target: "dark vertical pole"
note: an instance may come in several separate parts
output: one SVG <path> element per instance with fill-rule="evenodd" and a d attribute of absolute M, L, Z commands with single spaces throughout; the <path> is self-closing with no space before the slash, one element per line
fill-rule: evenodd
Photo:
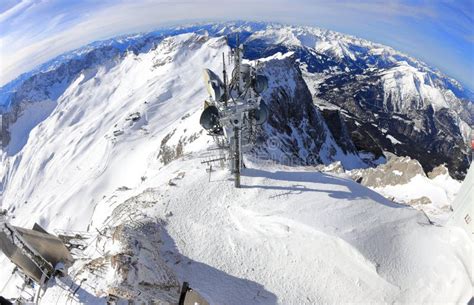
<path fill-rule="evenodd" d="M 225 61 L 225 57 L 224 53 L 222 53 L 223 65 L 223 71 L 224 89 L 224 104 L 227 108 L 228 92 L 227 79 L 226 68 Z"/>
<path fill-rule="evenodd" d="M 240 188 L 240 182 L 241 166 L 241 162 L 240 157 L 241 159 L 240 144 L 240 130 L 238 127 L 234 127 L 234 168 L 235 182 L 235 186 L 236 188 Z"/>
<path fill-rule="evenodd" d="M 181 291 L 179 300 L 178 305 L 184 305 L 185 303 L 186 295 L 189 289 L 189 285 L 188 282 L 183 282 L 182 288 Z"/>

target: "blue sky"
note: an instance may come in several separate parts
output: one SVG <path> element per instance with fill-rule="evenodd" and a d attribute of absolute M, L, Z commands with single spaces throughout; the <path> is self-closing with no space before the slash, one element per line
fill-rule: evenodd
<path fill-rule="evenodd" d="M 317 26 L 350 34 L 373 41 L 385 44 L 422 60 L 460 81 L 474 91 L 474 0 L 389 0 L 385 1 L 375 0 L 262 0 L 258 1 L 202 0 L 129 0 L 0 0 L 0 86 L 49 59 L 62 53 L 96 40 L 112 37 L 119 34 L 150 30 L 162 26 L 177 24 L 184 21 L 219 20 L 258 20 Z"/>

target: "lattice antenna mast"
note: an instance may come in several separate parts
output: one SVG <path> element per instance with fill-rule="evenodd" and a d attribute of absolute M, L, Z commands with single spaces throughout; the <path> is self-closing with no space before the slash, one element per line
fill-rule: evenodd
<path fill-rule="evenodd" d="M 216 141 L 220 148 L 229 150 L 229 161 L 230 169 L 235 178 L 235 186 L 240 187 L 241 170 L 243 166 L 242 158 L 244 149 L 250 149 L 256 142 L 255 132 L 257 125 L 263 124 L 268 116 L 268 108 L 259 95 L 268 87 L 268 80 L 265 75 L 258 74 L 256 68 L 247 63 L 243 63 L 243 48 L 237 35 L 237 45 L 229 59 L 233 57 L 233 68 L 230 79 L 228 77 L 225 62 L 225 57 L 223 53 L 223 81 L 211 70 L 205 69 L 204 77 L 209 96 L 209 102 L 205 102 L 205 108 L 200 118 L 200 124 L 216 139 L 223 138 L 225 143 L 221 144 Z"/>
<path fill-rule="evenodd" d="M 235 188 L 240 188 L 241 184 L 242 153 L 242 125 L 244 120 L 245 110 L 235 107 L 234 111 L 233 126 L 233 139 L 231 147 L 232 147 L 233 161 L 232 171 L 234 175 Z M 238 99 L 241 99 L 244 91 L 244 87 L 242 75 L 242 45 L 239 44 L 239 39 L 237 36 L 237 47 L 235 51 L 235 66 L 234 70 L 237 74 L 237 91 L 239 96 Z M 238 104 L 244 104 L 247 102 L 244 100 L 239 100 Z"/>

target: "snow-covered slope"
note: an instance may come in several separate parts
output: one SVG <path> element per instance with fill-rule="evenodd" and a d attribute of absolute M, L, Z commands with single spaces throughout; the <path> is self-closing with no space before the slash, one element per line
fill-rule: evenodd
<path fill-rule="evenodd" d="M 6 160 L 10 164 L 4 177 L 4 184 L 8 186 L 3 192 L 3 201 L 7 203 L 9 209 L 29 211 L 33 218 L 24 220 L 25 223 L 44 218 L 45 214 L 57 215 L 58 227 L 85 229 L 91 216 L 89 207 L 99 201 L 103 196 L 124 185 L 135 186 L 139 184 L 148 167 L 146 160 L 156 159 L 164 136 L 173 129 L 179 119 L 189 113 L 194 114 L 200 107 L 205 97 L 200 71 L 205 67 L 217 68 L 222 52 L 228 50 L 224 39 L 209 39 L 192 33 L 167 39 L 154 51 L 138 56 L 131 53 L 115 66 L 100 66 L 94 74 L 82 73 L 58 99 L 58 105 L 48 118 L 31 131 L 25 147 L 17 154 Z M 65 206 L 77 206 L 76 215 L 62 215 Z M 141 114 L 139 121 L 127 120 L 128 116 L 137 112 Z M 188 134 L 200 130 L 199 124 L 188 128 Z M 40 208 L 30 207 L 30 202 Z"/>
<path fill-rule="evenodd" d="M 243 176 L 241 189 L 234 189 L 228 170 L 216 169 L 210 177 L 200 162 L 210 152 L 204 151 L 175 161 L 158 171 L 148 173 L 147 180 L 139 188 L 111 193 L 109 199 L 97 205 L 91 230 L 96 227 L 100 229 L 114 209 L 137 208 L 147 217 L 162 219 L 160 230 L 162 242 L 160 250 L 168 265 L 181 281 L 186 280 L 213 304 L 338 304 L 351 302 L 383 304 L 400 303 L 464 303 L 471 297 L 472 281 L 472 247 L 463 231 L 457 228 L 448 228 L 430 225 L 428 219 L 419 211 L 395 204 L 355 182 L 332 175 L 315 172 L 312 167 L 263 166 L 249 162 Z M 45 297 L 44 302 L 56 302 L 58 295 L 67 296 L 61 289 L 53 289 Z M 96 290 L 88 285 L 83 286 L 93 295 Z M 98 281 L 93 277 L 89 277 L 87 283 Z M 131 222 L 132 218 L 125 217 L 124 221 Z"/>
<path fill-rule="evenodd" d="M 153 240 L 136 249 L 141 266 L 162 266 L 162 258 L 172 273 L 157 279 L 145 271 L 129 281 L 130 287 L 140 287 L 140 280 L 149 283 L 165 278 L 169 285 L 175 285 L 174 276 L 181 281 L 187 281 L 214 304 L 300 304 L 356 302 L 385 303 L 431 303 L 435 301 L 461 303 L 472 296 L 472 244 L 460 229 L 432 226 L 425 216 L 414 209 L 392 203 L 376 193 L 350 180 L 327 174 L 317 173 L 315 167 L 284 166 L 270 163 L 248 156 L 242 189 L 234 189 L 230 174 L 221 168 L 209 175 L 201 161 L 214 155 L 213 143 L 197 123 L 206 96 L 201 74 L 203 68 L 222 71 L 222 52 L 229 52 L 226 38 L 215 35 L 236 29 L 211 25 L 199 28 L 213 35 L 187 33 L 171 37 L 149 36 L 145 40 L 135 37 L 141 46 L 129 49 L 101 43 L 88 57 L 62 58 L 48 69 L 9 87 L 11 107 L 7 114 L 10 140 L 0 152 L 0 203 L 17 226 L 31 227 L 35 221 L 49 230 L 87 231 L 84 235 L 98 236 L 96 228 L 102 233 L 111 219 L 115 219 L 114 225 L 127 225 L 144 217 L 157 228 Z M 293 165 L 310 165 L 340 161 L 347 167 L 365 166 L 340 118 L 330 122 L 312 104 L 311 91 L 300 70 L 287 56 L 275 56 L 265 60 L 262 66 L 272 85 L 265 94 L 274 115 L 262 131 L 268 138 L 255 155 L 276 153 Z M 105 264 L 101 272 L 86 272 L 85 263 L 111 254 L 99 250 L 100 243 L 90 243 L 91 255 L 75 263 L 71 279 L 78 284 L 87 279 L 74 301 L 103 303 L 106 290 L 115 281 L 114 264 Z M 19 277 L 15 274 L 10 282 L 6 276 L 0 279 L 3 295 L 16 296 Z M 43 299 L 44 304 L 52 304 L 67 295 L 57 286 L 49 290 Z M 114 217 L 123 210 L 141 214 L 135 219 Z M 2 273 L 10 273 L 13 267 L 1 256 Z M 114 240 L 109 240 L 104 248 L 118 251 Z M 316 162 L 303 162 L 314 156 Z M 150 252 L 160 255 L 149 259 Z"/>

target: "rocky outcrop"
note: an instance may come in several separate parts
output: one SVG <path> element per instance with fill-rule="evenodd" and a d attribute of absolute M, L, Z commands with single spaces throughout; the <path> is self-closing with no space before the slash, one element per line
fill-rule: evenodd
<path fill-rule="evenodd" d="M 391 154 L 388 158 L 387 163 L 379 165 L 375 168 L 361 169 L 351 171 L 350 174 L 351 178 L 362 185 L 373 188 L 378 188 L 390 185 L 401 185 L 406 184 L 414 177 L 418 175 L 425 176 L 424 170 L 418 161 L 410 158 L 411 157 L 399 157 Z"/>
<path fill-rule="evenodd" d="M 262 95 L 269 108 L 269 118 L 259 133 L 260 143 L 254 151 L 261 157 L 268 158 L 281 163 L 291 165 L 305 165 L 328 164 L 339 160 L 346 167 L 351 168 L 354 164 L 345 159 L 351 159 L 362 164 L 345 126 L 337 113 L 333 114 L 330 124 L 314 104 L 309 90 L 303 78 L 299 67 L 294 65 L 292 59 L 274 59 L 260 65 L 260 72 L 265 74 L 269 80 L 269 89 Z"/>
<path fill-rule="evenodd" d="M 448 170 L 444 164 L 442 164 L 436 167 L 430 172 L 426 175 L 431 179 L 433 179 L 439 176 L 442 176 L 449 175 L 449 171 Z"/>
<path fill-rule="evenodd" d="M 358 151 L 348 130 L 346 122 L 344 120 L 343 116 L 340 111 L 327 109 L 321 110 L 321 112 L 327 125 L 339 147 L 347 154 L 349 153 L 356 154 Z"/>
<path fill-rule="evenodd" d="M 339 120 L 343 121 L 357 150 L 372 154 L 376 160 L 386 151 L 403 156 L 408 156 L 419 161 L 426 173 L 440 164 L 446 164 L 451 175 L 457 179 L 463 178 L 470 163 L 470 152 L 467 143 L 472 122 L 472 103 L 466 101 L 474 96 L 454 80 L 447 77 L 423 63 L 382 45 L 375 44 L 359 39 L 321 30 L 295 27 L 282 27 L 272 25 L 268 31 L 250 32 L 244 36 L 246 50 L 245 55 L 250 59 L 272 56 L 278 52 L 292 54 L 289 58 L 302 69 L 305 80 L 313 94 L 314 102 L 320 106 L 322 102 L 332 105 L 331 109 L 321 107 L 322 113 L 332 133 L 337 135 Z"/>
<path fill-rule="evenodd" d="M 416 199 L 413 199 L 408 202 L 409 205 L 422 205 L 431 204 L 432 202 L 428 197 L 424 196 L 421 197 Z"/>
<path fill-rule="evenodd" d="M 159 251 L 159 246 L 162 242 L 159 236 L 159 225 L 152 222 L 148 222 L 135 227 L 128 225 L 123 225 L 113 228 L 112 239 L 115 242 L 119 242 L 121 246 L 120 250 L 110 255 L 107 259 L 110 260 L 110 265 L 116 275 L 115 285 L 109 285 L 107 293 L 124 299 L 162 304 L 176 304 L 179 293 L 180 285 L 175 275 L 160 256 Z"/>
<path fill-rule="evenodd" d="M 175 273 L 168 266 L 162 250 L 164 241 L 162 237 L 164 233 L 163 221 L 159 218 L 150 218 L 144 211 L 156 204 L 159 196 L 153 189 L 147 189 L 143 193 L 130 198 L 115 206 L 106 222 L 100 223 L 100 227 L 93 231 L 98 233 L 77 235 L 73 237 L 73 242 L 68 244 L 76 245 L 73 249 L 74 254 L 83 257 L 82 262 L 72 267 L 77 268 L 76 273 L 90 284 L 96 295 L 107 295 L 109 299 L 124 302 L 131 301 L 142 304 L 177 304 L 180 292 L 180 284 Z"/>
<path fill-rule="evenodd" d="M 9 122 L 9 116 L 6 114 L 0 114 L 0 148 L 2 148 L 6 146 L 9 143 L 10 139 L 10 134 L 8 130 Z"/>

